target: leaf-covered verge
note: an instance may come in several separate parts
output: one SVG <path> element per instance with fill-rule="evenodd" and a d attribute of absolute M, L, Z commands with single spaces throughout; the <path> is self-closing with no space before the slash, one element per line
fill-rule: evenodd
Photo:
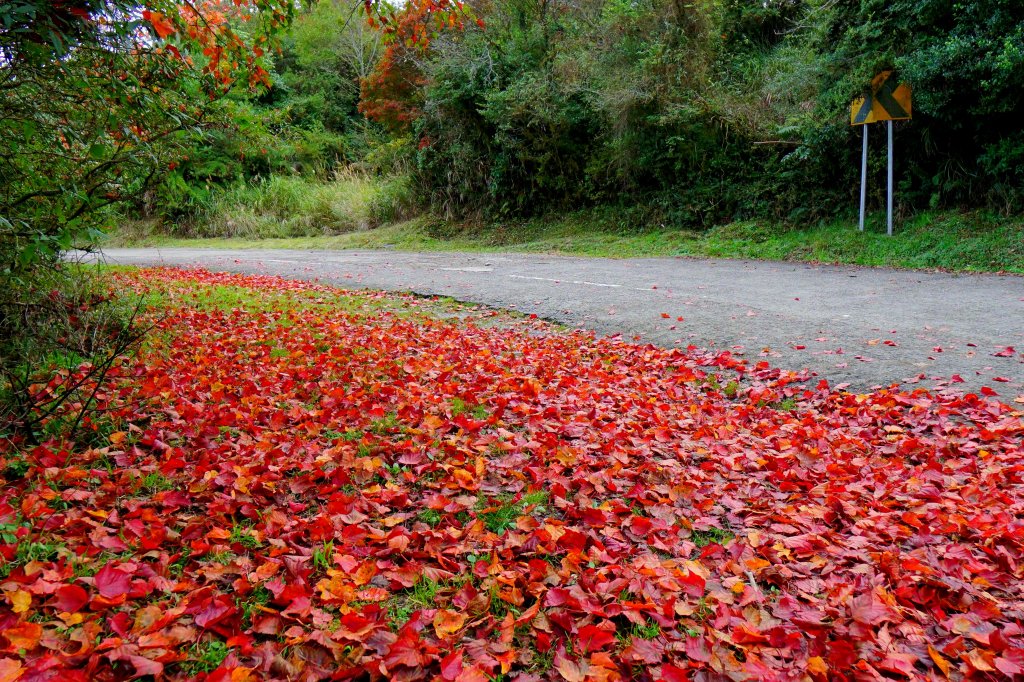
<path fill-rule="evenodd" d="M 565 679 L 1000 679 L 1023 673 L 1024 415 L 1012 406 L 970 395 L 885 390 L 863 395 L 804 384 L 802 376 L 700 350 L 666 350 L 555 330 L 528 318 L 494 327 L 487 312 L 447 321 L 402 312 L 417 302 L 379 294 L 357 299 L 318 284 L 194 271 L 153 270 L 115 275 L 151 299 L 156 329 L 143 352 L 108 375 L 88 425 L 94 435 L 73 447 L 54 441 L 33 448 L 11 439 L 0 441 L 4 486 L 0 494 L 0 680 L 227 679 Z"/>

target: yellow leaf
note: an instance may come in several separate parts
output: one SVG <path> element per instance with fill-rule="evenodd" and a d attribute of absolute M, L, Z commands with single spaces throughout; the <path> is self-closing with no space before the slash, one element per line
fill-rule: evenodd
<path fill-rule="evenodd" d="M 31 605 L 32 599 L 31 594 L 23 590 L 19 590 L 8 594 L 12 607 L 13 613 L 24 613 L 28 611 Z"/>
<path fill-rule="evenodd" d="M 829 669 L 827 664 L 820 656 L 815 656 L 808 659 L 808 671 L 813 674 L 822 675 L 826 675 Z"/>

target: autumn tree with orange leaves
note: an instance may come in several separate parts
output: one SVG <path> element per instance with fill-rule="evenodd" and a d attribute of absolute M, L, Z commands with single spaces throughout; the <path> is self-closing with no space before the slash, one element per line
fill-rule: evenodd
<path fill-rule="evenodd" d="M 239 81 L 255 86 L 268 79 L 262 60 L 275 31 L 287 25 L 296 8 L 287 0 L 179 1 L 153 0 L 145 4 L 123 0 L 13 0 L 0 6 L 0 155 L 6 161 L 0 169 L 0 271 L 15 274 L 30 271 L 36 264 L 55 258 L 61 250 L 88 240 L 101 221 L 105 207 L 137 197 L 174 162 L 175 141 L 184 133 L 201 125 L 209 103 Z"/>
<path fill-rule="evenodd" d="M 360 110 L 367 118 L 377 121 L 394 133 L 406 133 L 419 115 L 422 104 L 422 88 L 427 82 L 419 61 L 429 49 L 432 37 L 444 31 L 461 31 L 469 19 L 483 27 L 483 20 L 476 18 L 464 3 L 447 0 L 410 0 L 396 14 L 380 16 L 368 1 L 365 6 L 371 25 L 378 23 L 389 45 L 371 75 L 362 82 Z"/>
<path fill-rule="evenodd" d="M 7 0 L 0 4 L 0 426 L 11 417 L 17 422 L 33 402 L 33 372 L 45 369 L 54 357 L 65 358 L 70 367 L 106 348 L 124 348 L 125 322 L 95 311 L 108 309 L 103 296 L 82 286 L 80 273 L 60 266 L 62 254 L 72 247 L 93 244 L 118 204 L 136 202 L 178 162 L 182 144 L 202 131 L 211 103 L 236 84 L 256 87 L 268 78 L 262 59 L 277 31 L 287 25 L 296 8 L 290 0 L 149 0 L 144 4 L 130 0 Z"/>

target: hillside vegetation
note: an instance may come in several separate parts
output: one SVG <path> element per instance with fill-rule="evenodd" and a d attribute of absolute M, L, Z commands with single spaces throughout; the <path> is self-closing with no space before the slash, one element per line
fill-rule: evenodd
<path fill-rule="evenodd" d="M 316 236 L 370 228 L 421 213 L 482 226 L 603 206 L 629 215 L 630 228 L 702 229 L 752 219 L 805 228 L 822 220 L 851 219 L 857 203 L 861 129 L 849 126 L 849 103 L 868 88 L 873 75 L 887 69 L 913 88 L 913 120 L 895 123 L 897 217 L 902 223 L 921 210 L 985 209 L 1003 216 L 1024 209 L 1024 136 L 1019 125 L 1024 109 L 1024 6 L 1003 0 L 864 2 L 706 0 L 690 3 L 661 0 L 506 0 L 471 3 L 452 16 L 421 0 L 400 8 L 388 34 L 374 33 L 342 3 L 322 2 L 301 11 L 272 64 L 269 87 L 236 90 L 220 104 L 209 126 L 136 213 L 158 216 L 169 235 L 240 237 Z M 885 127 L 870 128 L 868 209 L 885 207 Z M 265 206 L 263 199 L 285 195 L 302 183 L 313 183 L 304 200 Z M 341 196 L 353 183 L 331 184 L 337 174 L 366 176 L 361 197 Z"/>

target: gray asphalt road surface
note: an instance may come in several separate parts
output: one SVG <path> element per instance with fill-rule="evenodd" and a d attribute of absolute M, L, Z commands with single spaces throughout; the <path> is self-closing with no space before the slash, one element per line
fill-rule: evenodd
<path fill-rule="evenodd" d="M 102 257 L 112 264 L 171 265 L 319 280 L 349 289 L 366 288 L 440 295 L 536 315 L 570 326 L 672 347 L 691 345 L 727 349 L 754 362 L 763 358 L 784 369 L 809 369 L 834 384 L 849 383 L 855 391 L 893 383 L 973 391 L 989 387 L 1008 403 L 1024 393 L 1024 278 L 1015 276 L 952 274 L 792 263 L 670 258 L 621 260 L 516 254 L 413 253 L 385 251 L 312 251 L 169 248 L 161 249 L 107 249 Z"/>

